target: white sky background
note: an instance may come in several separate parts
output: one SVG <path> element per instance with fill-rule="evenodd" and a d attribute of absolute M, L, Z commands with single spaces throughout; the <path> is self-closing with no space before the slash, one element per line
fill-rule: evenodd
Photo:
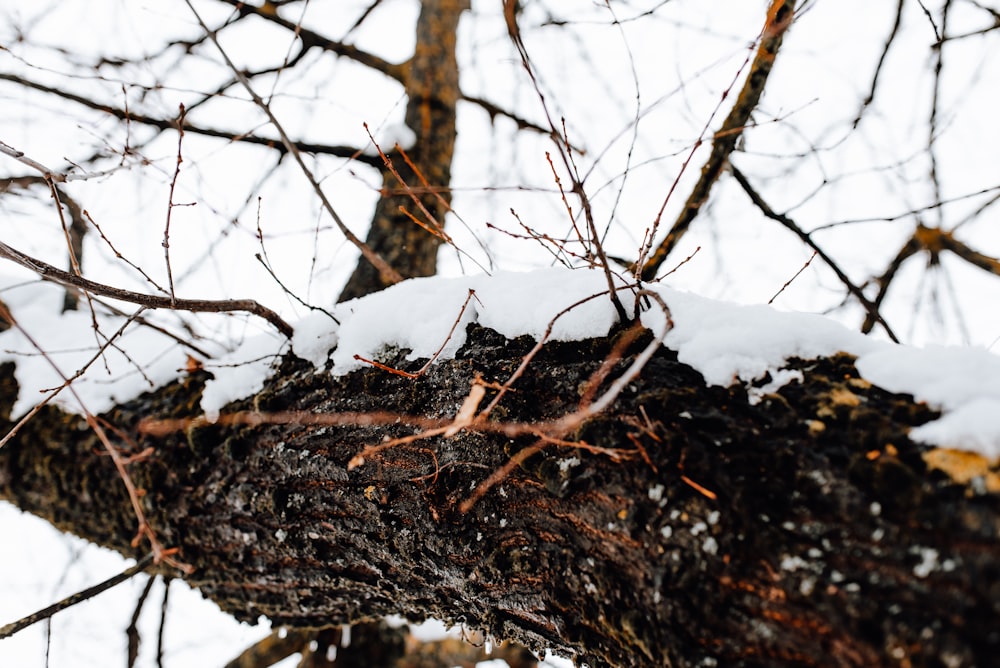
<path fill-rule="evenodd" d="M 935 201 L 926 176 L 933 28 L 913 2 L 883 74 L 875 103 L 856 132 L 849 131 L 894 15 L 895 3 L 817 0 L 791 30 L 743 150 L 732 158 L 778 211 L 787 211 L 805 229 L 858 218 L 876 220 L 837 227 L 815 236 L 857 282 L 880 272 L 913 230 L 916 217 L 885 220 Z M 650 17 L 613 26 L 600 2 L 561 0 L 546 4 L 573 22 L 570 28 L 546 26 L 544 6 L 526 2 L 522 28 L 554 115 L 565 117 L 571 140 L 588 149 L 579 159 L 601 224 L 609 224 L 608 252 L 629 259 L 759 31 L 766 3 L 762 0 L 673 0 Z M 355 262 L 356 252 L 335 232 L 290 160 L 273 171 L 276 157 L 255 147 L 227 144 L 186 134 L 176 202 L 198 202 L 172 211 L 171 254 L 179 296 L 255 298 L 295 321 L 307 312 L 287 298 L 256 261 L 258 220 L 272 265 L 285 284 L 312 303 L 330 305 Z M 152 115 L 168 117 L 228 76 L 213 48 L 184 59 L 177 49 L 156 57 L 165 41 L 199 34 L 185 4 L 100 0 L 29 3 L 0 0 L 0 72 L 16 73 Z M 93 112 L 0 82 L 0 140 L 57 170 L 104 149 L 103 169 L 118 166 L 123 145 L 137 146 L 148 166 L 133 158 L 112 175 L 67 186 L 123 254 L 165 285 L 162 235 L 178 142 L 174 132 L 149 141 L 150 133 L 134 124 L 129 130 Z M 501 269 L 523 269 L 551 262 L 544 248 L 485 229 L 485 222 L 519 233 L 511 208 L 528 224 L 554 235 L 565 235 L 569 224 L 543 154 L 552 145 L 531 133 L 512 137 L 513 124 L 462 104 L 453 206 Z M 723 176 L 710 203 L 675 253 L 678 259 L 703 249 L 668 280 L 672 286 L 743 303 L 765 303 L 812 255 L 791 234 L 758 216 L 734 182 Z M 948 44 L 936 152 L 944 200 L 1000 186 L 1000 132 L 995 121 L 999 51 L 993 33 Z M 286 72 L 276 82 L 273 109 L 297 139 L 365 146 L 364 122 L 377 131 L 402 119 L 401 88 L 328 56 L 309 55 L 308 73 Z M 942 270 L 926 275 L 922 259 L 911 260 L 882 312 L 904 340 L 913 343 L 971 343 L 988 347 L 1000 336 L 1000 281 L 947 257 Z M 8 621 L 124 567 L 117 557 L 66 539 L 2 506 L 0 526 L 19 540 L 2 542 L 0 562 L 26 577 L 0 583 L 0 622 Z M 540 122 L 544 117 L 506 38 L 498 1 L 477 1 L 463 23 L 459 49 L 464 93 L 486 97 Z M 51 665 L 98 666 L 124 660 L 124 630 L 138 590 L 131 586 L 55 618 Z M 168 630 L 168 665 L 182 665 L 185 651 L 201 665 L 218 665 L 237 653 L 248 637 L 262 635 L 212 613 L 211 603 L 176 604 Z M 0 240 L 63 267 L 66 251 L 52 206 L 43 193 L 35 197 L 0 196 Z M 356 233 L 363 236 L 379 182 L 371 169 L 322 158 L 313 165 L 334 205 Z M 387 0 L 351 41 L 396 63 L 410 55 L 417 2 Z M 781 309 L 828 312 L 855 329 L 862 318 L 858 306 L 841 307 L 842 287 L 817 258 L 775 303 Z M 271 64 L 290 49 L 288 37 L 252 20 L 221 40 L 236 63 L 249 67 Z M 196 124 L 275 135 L 235 87 L 227 99 L 214 101 L 188 115 Z M 83 258 L 87 277 L 144 291 L 152 290 L 91 232 Z M 312 0 L 303 23 L 338 38 L 367 2 Z M 39 629 L 0 643 L 0 665 L 45 665 Z M 956 236 L 988 255 L 1000 255 L 995 210 L 989 210 L 961 227 Z M 253 318 L 187 317 L 204 334 L 220 329 L 237 342 L 268 327 Z M 955 226 L 997 191 L 920 214 L 923 223 Z M 707 155 L 707 145 L 697 152 L 666 209 L 663 226 L 671 224 Z M 978 30 L 992 22 L 986 13 L 960 1 L 948 31 Z M 152 57 L 123 71 L 86 67 L 93 55 Z M 489 263 L 470 233 L 452 219 L 449 229 L 464 250 Z M 147 666 L 159 598 L 154 596 L 144 617 Z M 662 3 L 647 1 L 615 4 L 622 20 Z M 229 15 L 211 2 L 196 4 L 211 26 Z M 443 274 L 463 273 L 453 251 L 440 253 Z M 22 165 L 0 156 L 0 176 L 28 173 Z M 637 103 L 642 116 L 632 144 Z M 22 276 L 11 266 L 0 266 L 0 273 Z M 729 111 L 724 102 L 713 126 Z"/>

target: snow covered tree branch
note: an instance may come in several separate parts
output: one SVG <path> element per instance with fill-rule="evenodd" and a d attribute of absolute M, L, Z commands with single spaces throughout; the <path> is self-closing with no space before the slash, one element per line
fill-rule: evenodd
<path fill-rule="evenodd" d="M 97 20 L 92 3 L 1 10 L 0 51 L 0 255 L 9 271 L 0 276 L 0 498 L 63 529 L 186 582 L 239 621 L 272 623 L 263 641 L 229 664 L 252 667 L 300 653 L 302 666 L 393 665 L 417 653 L 392 621 L 436 619 L 593 666 L 830 665 L 986 665 L 998 651 L 997 537 L 1000 532 L 1000 366 L 994 353 L 1000 268 L 991 216 L 1000 197 L 994 126 L 996 12 L 970 0 L 911 3 L 722 2 L 709 4 L 615 0 L 583 6 L 559 2 L 192 0 L 153 8 L 130 3 Z M 139 596 L 128 632 L 128 665 L 139 665 L 137 621 L 153 581 Z M 435 644 L 441 662 L 481 661 L 486 653 L 457 651 Z M 535 663 L 519 645 L 502 652 L 511 667 Z"/>

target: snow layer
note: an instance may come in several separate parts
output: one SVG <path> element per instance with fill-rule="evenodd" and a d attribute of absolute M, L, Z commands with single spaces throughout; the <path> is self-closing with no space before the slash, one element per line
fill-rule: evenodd
<path fill-rule="evenodd" d="M 108 410 L 115 404 L 156 388 L 174 379 L 185 366 L 187 355 L 175 340 L 154 329 L 142 326 L 123 317 L 92 315 L 85 302 L 80 303 L 80 310 L 61 313 L 64 290 L 51 284 L 0 277 L 0 296 L 15 318 L 17 325 L 0 334 L 0 361 L 14 361 L 19 394 L 11 415 L 17 418 L 51 395 L 53 402 L 72 412 L 94 414 Z M 58 388 L 85 368 L 85 373 L 72 381 L 72 391 Z M 121 336 L 115 336 L 124 327 Z"/>
<path fill-rule="evenodd" d="M 662 286 L 652 286 L 668 306 L 673 324 L 664 344 L 677 351 L 679 359 L 701 372 L 708 384 L 748 383 L 770 372 L 776 378 L 794 379 L 795 375 L 776 373 L 790 357 L 811 358 L 843 351 L 858 356 L 857 367 L 864 378 L 888 390 L 908 394 L 944 412 L 941 418 L 911 431 L 911 438 L 932 444 L 976 451 L 990 458 L 1000 457 L 1000 357 L 982 349 L 935 347 L 920 349 L 876 341 L 820 316 L 714 301 Z M 617 319 L 602 271 L 555 268 L 525 273 L 502 273 L 491 276 L 415 279 L 331 309 L 339 324 L 319 311 L 298 323 L 291 347 L 297 355 L 338 376 L 366 365 L 355 356 L 376 360 L 385 349 L 410 350 L 409 358 L 452 357 L 465 342 L 467 325 L 475 321 L 510 338 L 526 334 L 539 340 L 551 326 L 550 340 L 572 340 L 606 335 Z M 177 344 L 147 328 L 132 327 L 120 342 L 129 349 L 128 357 L 110 351 L 74 385 L 88 410 L 95 412 L 176 376 L 185 356 Z M 2 295 L 25 330 L 69 375 L 94 354 L 94 335 L 86 313 L 60 315 L 50 296 L 40 300 L 29 290 Z M 288 342 L 269 333 L 247 341 L 235 352 L 206 364 L 216 378 L 207 385 L 201 408 L 212 418 L 228 402 L 257 392 L 272 372 L 272 363 L 287 350 Z M 22 390 L 15 411 L 21 414 L 38 400 L 37 390 L 63 382 L 21 332 L 12 330 L 0 334 L 0 360 L 15 359 Z M 666 313 L 652 300 L 641 316 L 644 325 L 661 332 Z M 622 290 L 622 300 L 629 309 L 636 302 L 630 291 Z M 79 340 L 90 336 L 89 346 Z M 68 409 L 81 410 L 70 401 Z"/>

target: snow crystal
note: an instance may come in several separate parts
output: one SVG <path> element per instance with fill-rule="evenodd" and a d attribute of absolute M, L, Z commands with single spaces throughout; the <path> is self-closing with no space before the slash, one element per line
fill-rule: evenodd
<path fill-rule="evenodd" d="M 925 578 L 938 567 L 938 551 L 932 548 L 919 548 L 919 552 L 921 560 L 913 569 L 914 575 L 919 578 Z"/>

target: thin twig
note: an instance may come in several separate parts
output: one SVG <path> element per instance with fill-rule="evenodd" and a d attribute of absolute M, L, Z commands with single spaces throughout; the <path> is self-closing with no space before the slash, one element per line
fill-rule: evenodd
<path fill-rule="evenodd" d="M 256 253 L 255 257 L 261 264 L 282 290 L 290 297 L 303 306 L 313 311 L 318 311 L 323 313 L 331 319 L 338 325 L 342 324 L 331 312 L 324 308 L 312 305 L 306 302 L 284 285 L 284 284 L 277 276 L 261 253 Z"/>
<path fill-rule="evenodd" d="M 95 282 L 62 270 L 25 254 L 0 241 L 0 257 L 8 259 L 40 275 L 44 279 L 65 286 L 71 286 L 89 292 L 111 298 L 140 305 L 150 309 L 165 309 L 198 312 L 213 312 L 217 313 L 238 311 L 251 313 L 265 319 L 282 334 L 290 338 L 294 332 L 293 328 L 275 312 L 251 299 L 224 300 L 174 299 L 170 297 L 137 293 Z"/>
<path fill-rule="evenodd" d="M 168 610 L 170 586 L 172 578 L 165 576 L 161 576 L 163 584 L 164 590 L 160 608 L 160 616 L 157 635 L 156 664 L 158 668 L 164 668 L 163 658 L 164 652 L 164 640 L 167 612 Z"/>
<path fill-rule="evenodd" d="M 796 222 L 786 215 L 774 211 L 770 206 L 754 188 L 747 178 L 735 166 L 731 166 L 731 171 L 735 179 L 758 209 L 768 218 L 779 223 L 791 231 L 818 254 L 821 259 L 830 267 L 849 291 L 864 307 L 869 316 L 879 323 L 892 341 L 898 343 L 898 339 L 879 311 L 878 305 L 872 302 L 858 286 L 854 284 L 846 274 L 832 258 L 816 244 L 811 235 L 800 228 Z"/>
<path fill-rule="evenodd" d="M 868 94 L 862 102 L 857 115 L 852 124 L 852 128 L 857 128 L 864 114 L 875 98 L 878 86 L 880 76 L 889 53 L 898 35 L 906 0 L 898 0 L 894 22 L 889 34 L 884 44 L 873 74 Z"/>
<path fill-rule="evenodd" d="M 143 590 L 138 599 L 129 624 L 125 631 L 127 640 L 127 668 L 134 668 L 137 659 L 141 637 L 138 628 L 138 623 L 141 612 L 155 582 L 155 575 L 148 578 Z"/>
<path fill-rule="evenodd" d="M 777 292 L 768 300 L 767 304 L 770 305 L 802 274 L 810 265 L 817 256 L 818 252 L 814 250 L 813 254 L 809 257 L 802 267 L 789 279 L 785 282 Z"/>
<path fill-rule="evenodd" d="M 562 132 L 558 129 L 551 115 L 546 99 L 534 70 L 525 44 L 522 39 L 517 21 L 519 6 L 517 0 L 503 0 L 503 8 L 508 34 L 520 57 L 521 63 L 535 91 L 551 131 L 551 136 L 557 148 L 564 167 L 572 180 L 572 192 L 579 198 L 587 224 L 594 256 L 606 279 L 608 286 L 607 294 L 610 298 L 621 322 L 627 322 L 629 317 L 619 297 L 618 292 L 608 259 L 603 249 L 601 238 L 596 226 L 590 201 L 572 155 L 573 151 L 565 126 L 564 118 Z M 585 239 L 577 233 L 581 241 L 586 244 Z"/>
<path fill-rule="evenodd" d="M 281 138 L 281 142 L 292 156 L 314 190 L 323 206 L 346 239 L 356 247 L 361 253 L 378 271 L 384 283 L 393 284 L 403 280 L 401 275 L 394 269 L 378 254 L 353 233 L 333 207 L 315 176 L 306 164 L 298 148 L 285 132 L 284 128 L 265 101 L 255 91 L 251 83 L 230 58 L 219 42 L 216 33 L 209 28 L 190 0 L 184 0 L 202 28 L 216 47 L 224 61 L 250 96 L 256 106 L 262 110 Z"/>
<path fill-rule="evenodd" d="M 178 206 L 174 201 L 175 190 L 183 159 L 183 154 L 182 150 L 184 134 L 184 121 L 186 113 L 185 107 L 182 102 L 179 106 L 179 114 L 177 122 L 177 129 L 178 135 L 176 164 L 169 188 L 168 203 L 162 245 L 164 250 L 166 269 L 168 280 L 169 295 L 172 301 L 175 299 L 175 291 L 173 275 L 170 259 L 170 249 L 169 238 L 173 207 Z"/>
<path fill-rule="evenodd" d="M 796 0 L 771 0 L 757 51 L 736 102 L 713 139 L 711 153 L 702 169 L 701 174 L 678 217 L 665 237 L 641 266 L 641 279 L 648 281 L 653 279 L 660 267 L 688 229 L 701 210 L 744 131 L 763 93 L 784 37 L 795 16 Z M 654 224 L 654 233 L 663 211 L 662 207 Z M 662 204 L 665 208 L 670 192 Z M 700 145 L 700 139 L 694 148 Z"/>
<path fill-rule="evenodd" d="M 163 131 L 176 129 L 176 119 L 159 118 L 137 113 L 133 110 L 115 107 L 16 75 L 0 72 L 0 81 L 8 81 L 23 87 L 59 97 L 90 109 L 104 113 L 128 124 L 136 123 Z M 281 152 L 289 151 L 279 139 L 223 129 L 198 126 L 186 121 L 185 132 L 220 139 L 236 143 L 246 143 L 261 146 Z M 374 167 L 378 166 L 377 158 L 363 154 L 356 146 L 320 144 L 300 141 L 295 143 L 296 150 L 305 153 L 334 156 L 364 163 Z M 57 182 L 92 179 L 110 174 L 121 169 L 117 167 L 108 171 L 76 174 L 51 172 Z M 0 142 L 0 152 L 16 157 L 25 155 Z M 20 161 L 33 167 L 39 163 Z M 192 103 L 189 110 L 198 106 Z M 228 83 L 220 88 L 228 88 Z M 209 94 L 205 99 L 213 99 Z"/>
<path fill-rule="evenodd" d="M 38 622 L 49 618 L 59 612 L 91 598 L 133 577 L 150 566 L 154 560 L 153 554 L 151 553 L 143 557 L 133 566 L 105 581 L 76 593 L 38 611 L 0 628 L 0 639 L 5 639 L 26 628 Z"/>

